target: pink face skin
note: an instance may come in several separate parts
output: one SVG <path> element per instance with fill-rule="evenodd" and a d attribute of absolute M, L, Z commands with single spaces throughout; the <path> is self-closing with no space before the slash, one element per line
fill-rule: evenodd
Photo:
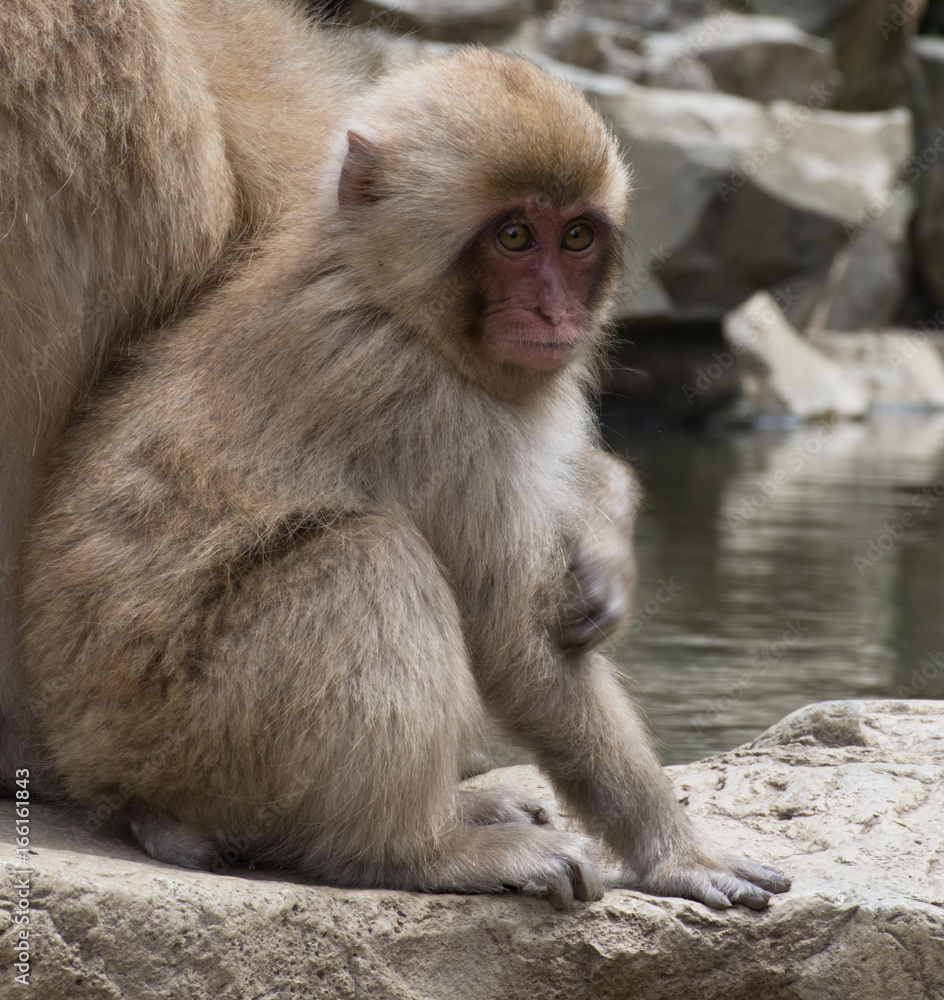
<path fill-rule="evenodd" d="M 534 370 L 552 370 L 564 364 L 572 355 L 586 332 L 587 309 L 585 304 L 599 269 L 608 234 L 596 216 L 586 216 L 576 207 L 556 209 L 540 198 L 526 200 L 523 211 L 516 212 L 483 237 L 480 260 L 486 303 L 484 315 L 484 344 L 499 361 Z M 525 244 L 522 249 L 509 249 L 501 240 Z M 589 230 L 591 241 L 581 249 Z"/>

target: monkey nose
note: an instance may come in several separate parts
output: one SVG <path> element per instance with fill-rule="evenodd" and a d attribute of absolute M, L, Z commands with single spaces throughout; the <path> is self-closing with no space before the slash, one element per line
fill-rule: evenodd
<path fill-rule="evenodd" d="M 561 325 L 566 314 L 566 299 L 561 289 L 553 287 L 545 287 L 539 294 L 535 311 L 540 315 L 551 325 L 556 327 Z"/>
<path fill-rule="evenodd" d="M 541 303 L 538 307 L 537 311 L 551 326 L 556 327 L 560 326 L 563 322 L 566 311 L 565 305 L 556 303 L 550 304 Z"/>

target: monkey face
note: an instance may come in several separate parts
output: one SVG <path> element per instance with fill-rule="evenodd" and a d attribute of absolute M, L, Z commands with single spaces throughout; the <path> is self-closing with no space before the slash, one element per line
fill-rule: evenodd
<path fill-rule="evenodd" d="M 590 304 L 609 258 L 612 240 L 609 224 L 601 213 L 580 205 L 557 206 L 540 196 L 528 197 L 521 206 L 483 229 L 477 246 L 478 276 L 482 306 L 480 338 L 483 348 L 498 362 L 538 371 L 558 369 L 574 356 L 591 333 Z"/>

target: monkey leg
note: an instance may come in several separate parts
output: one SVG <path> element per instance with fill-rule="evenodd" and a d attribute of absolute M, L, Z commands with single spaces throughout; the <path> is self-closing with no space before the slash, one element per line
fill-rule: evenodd
<path fill-rule="evenodd" d="M 238 855 L 281 866 L 327 884 L 462 892 L 495 891 L 532 882 L 546 888 L 555 906 L 601 896 L 603 887 L 584 838 L 551 829 L 541 803 L 503 791 L 459 794 L 455 783 L 468 746 L 479 734 L 484 712 L 468 659 L 458 609 L 436 558 L 415 530 L 384 517 L 362 517 L 322 528 L 283 556 L 259 562 L 221 597 L 209 615 L 204 658 L 175 677 L 166 693 L 178 711 L 164 720 L 160 771 L 151 770 L 146 788 L 136 782 L 134 766 L 121 776 L 135 797 L 131 827 L 152 855 L 180 863 L 205 861 L 208 837 L 226 859 Z"/>

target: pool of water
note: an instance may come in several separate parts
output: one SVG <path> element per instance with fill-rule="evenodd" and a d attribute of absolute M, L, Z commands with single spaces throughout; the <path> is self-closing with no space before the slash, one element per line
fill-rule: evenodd
<path fill-rule="evenodd" d="M 635 619 L 614 653 L 626 675 L 627 688 L 642 702 L 665 763 L 687 762 L 744 743 L 789 712 L 811 702 L 836 698 L 944 697 L 944 416 L 885 415 L 863 422 L 804 425 L 790 430 L 698 430 L 630 428 L 606 419 L 608 444 L 637 468 L 648 496 L 637 530 L 639 577 Z"/>

